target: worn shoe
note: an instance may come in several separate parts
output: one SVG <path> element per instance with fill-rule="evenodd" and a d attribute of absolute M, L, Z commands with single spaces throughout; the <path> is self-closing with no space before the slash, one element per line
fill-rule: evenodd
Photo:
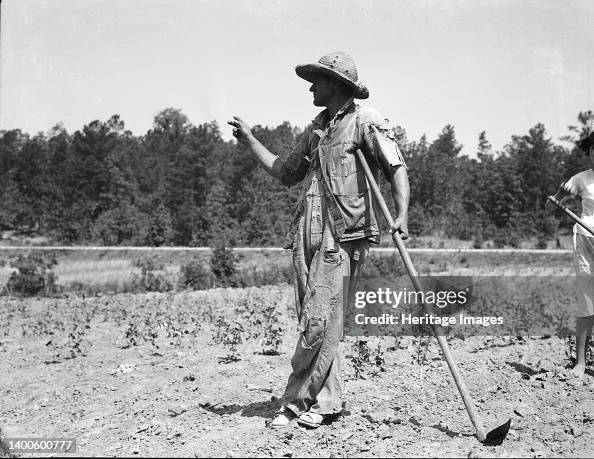
<path fill-rule="evenodd" d="M 271 421 L 270 427 L 274 429 L 283 428 L 289 425 L 292 419 L 294 419 L 296 416 L 291 410 L 282 408 L 281 410 L 277 411 L 275 418 Z"/>
<path fill-rule="evenodd" d="M 310 412 L 306 412 L 301 415 L 297 421 L 299 425 L 305 426 L 311 428 L 318 428 L 329 416 L 319 414 Z"/>

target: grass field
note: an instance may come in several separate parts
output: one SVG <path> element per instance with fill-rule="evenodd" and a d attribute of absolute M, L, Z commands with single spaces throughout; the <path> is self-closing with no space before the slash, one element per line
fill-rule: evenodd
<path fill-rule="evenodd" d="M 80 290 L 81 286 L 86 286 L 88 292 L 115 293 L 133 292 L 133 278 L 141 273 L 136 265 L 136 261 L 148 256 L 164 267 L 158 272 L 175 285 L 181 266 L 193 260 L 197 260 L 208 267 L 210 251 L 199 252 L 176 250 L 155 251 L 148 249 L 146 251 L 138 250 L 79 250 L 75 251 L 63 250 L 43 252 L 45 256 L 55 258 L 58 262 L 53 271 L 56 276 L 56 284 L 63 290 Z M 411 256 L 419 272 L 423 274 L 462 275 L 572 275 L 572 255 L 566 252 L 552 253 L 457 252 L 417 252 L 411 248 Z M 262 250 L 246 252 L 237 252 L 238 260 L 237 266 L 240 272 L 247 273 L 280 270 L 290 270 L 291 260 L 290 251 L 282 250 L 271 251 Z M 392 254 L 384 251 L 379 252 L 372 249 L 367 270 L 374 273 L 374 264 L 391 264 L 395 271 L 404 269 L 395 249 Z M 20 254 L 33 253 L 35 249 L 26 251 L 3 248 L 0 252 L 0 261 L 4 260 L 6 266 L 0 267 L 0 286 L 4 285 L 11 272 L 10 261 Z"/>

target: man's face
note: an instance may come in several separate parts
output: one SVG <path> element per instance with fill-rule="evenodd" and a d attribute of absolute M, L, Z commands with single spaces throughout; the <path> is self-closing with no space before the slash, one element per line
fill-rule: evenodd
<path fill-rule="evenodd" d="M 316 106 L 323 106 L 327 107 L 329 103 L 332 99 L 337 91 L 336 86 L 331 78 L 324 75 L 316 75 L 314 79 L 310 88 L 310 91 L 313 92 L 313 104 Z"/>

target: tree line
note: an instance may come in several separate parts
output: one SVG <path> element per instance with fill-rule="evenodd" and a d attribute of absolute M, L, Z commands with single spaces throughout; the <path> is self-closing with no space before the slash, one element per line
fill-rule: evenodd
<path fill-rule="evenodd" d="M 216 122 L 193 125 L 180 110 L 168 108 L 156 115 L 150 130 L 144 136 L 134 136 L 117 114 L 106 121 L 94 121 L 71 134 L 60 123 L 44 133 L 32 136 L 17 129 L 0 131 L 0 230 L 28 231 L 48 236 L 55 243 L 80 244 L 171 246 L 212 246 L 222 244 L 238 246 L 281 246 L 299 195 L 299 186 L 287 188 L 263 172 L 249 153 L 232 141 L 225 141 Z M 538 124 L 522 135 L 514 135 L 501 151 L 493 151 L 484 131 L 478 135 L 476 158 L 463 155 L 452 125 L 446 125 L 432 142 L 425 135 L 417 141 L 409 141 L 403 128 L 398 126 L 393 129 L 408 166 L 411 189 L 409 228 L 412 235 L 434 235 L 475 241 L 480 245 L 485 239 L 493 239 L 500 245 L 516 245 L 525 238 L 536 237 L 540 242 L 552 238 L 558 230 L 559 221 L 544 212 L 545 196 L 554 193 L 561 181 L 590 166 L 585 155 L 570 142 L 565 146 L 554 141 L 547 133 L 544 125 Z M 254 126 L 254 135 L 272 151 L 285 158 L 304 131 L 285 122 L 276 127 Z M 592 110 L 579 113 L 561 141 L 574 142 L 585 135 L 594 116 Z M 384 184 L 383 191 L 388 198 L 389 187 Z M 568 228 L 572 223 L 565 221 L 560 224 Z"/>

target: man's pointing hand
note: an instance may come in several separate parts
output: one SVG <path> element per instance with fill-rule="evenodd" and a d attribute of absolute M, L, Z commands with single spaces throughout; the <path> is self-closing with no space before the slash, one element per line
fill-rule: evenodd
<path fill-rule="evenodd" d="M 249 146 L 249 142 L 252 136 L 252 134 L 250 126 L 237 116 L 233 116 L 233 120 L 228 121 L 228 124 L 234 127 L 233 131 L 233 135 L 238 141 L 241 145 Z"/>

